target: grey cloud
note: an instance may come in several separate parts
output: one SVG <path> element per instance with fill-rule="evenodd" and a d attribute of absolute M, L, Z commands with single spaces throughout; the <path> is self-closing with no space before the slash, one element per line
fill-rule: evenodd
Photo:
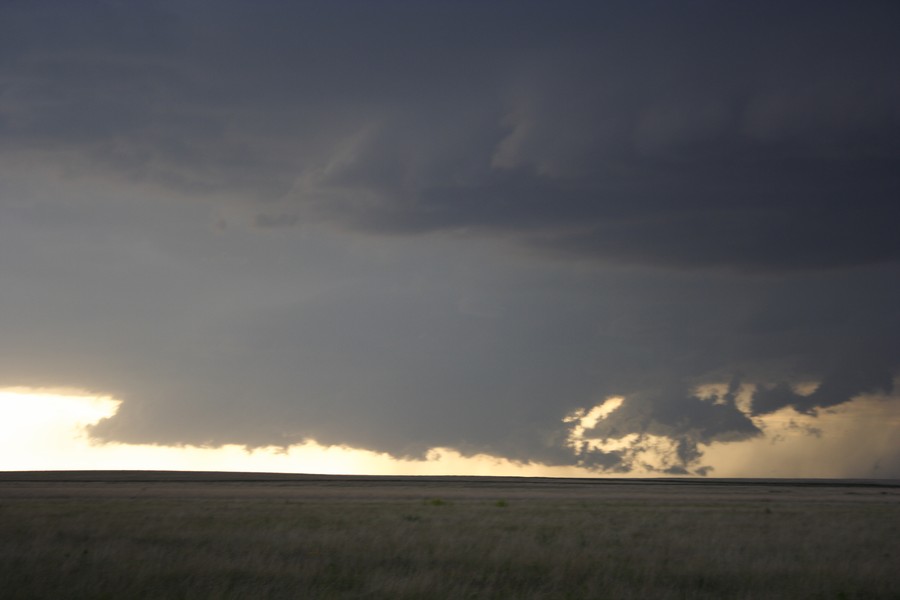
<path fill-rule="evenodd" d="M 709 469 L 701 464 L 702 454 L 698 444 L 741 441 L 761 435 L 762 431 L 736 405 L 739 380 L 733 379 L 727 392 L 718 398 L 700 398 L 673 383 L 670 387 L 629 395 L 621 406 L 587 432 L 587 436 L 607 441 L 621 439 L 634 434 L 639 437 L 626 452 L 620 453 L 617 468 L 625 472 L 641 467 L 639 453 L 654 448 L 667 463 L 664 470 L 670 474 L 703 474 Z M 671 441 L 673 445 L 671 449 L 656 448 L 648 435 L 661 437 Z M 585 456 L 586 464 L 591 464 L 592 455 L 589 451 Z"/>
<path fill-rule="evenodd" d="M 272 215 L 266 214 L 258 214 L 255 219 L 255 224 L 260 227 L 265 228 L 290 227 L 297 225 L 299 221 L 299 217 L 296 215 L 284 214 L 276 214 Z"/>
<path fill-rule="evenodd" d="M 10 4 L 5 79 L 3 129 L 15 147 L 73 151 L 82 159 L 135 180 L 250 200 L 266 221 L 272 211 L 303 221 L 325 219 L 353 229 L 396 234 L 461 228 L 515 239 L 552 253 L 616 262 L 767 270 L 841 267 L 897 260 L 900 248 L 889 226 L 897 217 L 900 90 L 894 81 L 896 7 L 883 3 L 850 8 L 825 2 L 812 14 L 801 3 L 756 4 L 751 8 L 704 2 L 688 6 L 573 3 L 551 9 L 536 3 L 420 6 L 401 2 L 370 5 L 275 4 L 264 8 L 229 2 L 128 6 L 107 2 L 68 8 L 56 3 Z"/>
<path fill-rule="evenodd" d="M 287 444 L 309 438 L 415 456 L 434 446 L 627 472 L 657 435 L 670 440 L 669 472 L 705 473 L 699 446 L 761 435 L 751 419 L 789 405 L 808 414 L 872 390 L 888 390 L 900 360 L 897 305 L 900 92 L 895 73 L 897 7 L 820 2 L 813 13 L 801 3 L 562 3 L 195 3 L 5 2 L 0 9 L 0 180 L 3 382 L 67 385 L 114 393 L 125 401 L 119 414 L 92 430 L 99 439 L 170 443 Z M 570 450 L 563 416 L 618 394 L 627 402 L 590 433 L 603 438 L 639 437 L 630 451 Z M 738 378 L 759 385 L 748 416 L 732 397 L 698 398 L 690 390 L 700 384 Z M 800 380 L 823 382 L 811 396 L 799 396 L 791 386 Z"/>
<path fill-rule="evenodd" d="M 813 392 L 808 394 L 801 394 L 784 382 L 757 389 L 752 398 L 752 410 L 754 414 L 767 414 L 789 406 L 803 413 L 815 413 L 816 409 L 832 407 L 843 403 L 852 398 L 864 393 L 891 393 L 894 389 L 892 365 L 878 364 L 879 359 L 867 355 L 864 362 L 838 367 L 828 373 Z"/>
<path fill-rule="evenodd" d="M 308 438 L 416 457 L 435 445 L 553 464 L 579 464 L 622 473 L 641 466 L 637 454 L 666 438 L 667 469 L 703 473 L 700 445 L 748 439 L 759 434 L 751 419 L 736 408 L 732 392 L 720 399 L 700 398 L 689 391 L 695 384 L 732 379 L 738 368 L 747 382 L 793 382 L 841 377 L 841 364 L 898 364 L 895 269 L 887 268 L 786 278 L 657 271 L 599 270 L 542 261 L 470 239 L 344 238 L 295 231 L 213 227 L 206 205 L 137 194 L 81 197 L 93 189 L 82 182 L 43 202 L 5 203 L 0 240 L 0 271 L 4 275 L 0 380 L 5 384 L 74 386 L 116 395 L 124 400 L 120 413 L 91 430 L 96 439 L 152 443 L 287 445 Z M 614 440 L 635 433 L 639 439 L 625 452 L 568 448 L 565 414 L 622 394 L 627 401 L 588 435 Z M 880 385 L 881 371 L 860 372 L 853 385 L 829 386 L 828 406 Z M 15 189 L 4 189 L 4 198 L 16 198 Z"/>

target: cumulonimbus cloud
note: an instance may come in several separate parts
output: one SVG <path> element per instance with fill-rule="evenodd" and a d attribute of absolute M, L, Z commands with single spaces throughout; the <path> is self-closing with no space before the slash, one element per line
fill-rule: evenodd
<path fill-rule="evenodd" d="M 63 152 L 138 181 L 243 198 L 260 226 L 281 226 L 322 219 L 360 230 L 390 234 L 460 229 L 511 236 L 549 253 L 613 262 L 770 270 L 838 267 L 898 260 L 900 247 L 891 225 L 897 216 L 900 90 L 893 84 L 896 8 L 883 4 L 848 9 L 826 2 L 813 14 L 792 3 L 726 7 L 711 3 L 683 6 L 570 5 L 553 10 L 529 3 L 427 8 L 403 3 L 337 8 L 302 3 L 257 9 L 236 1 L 191 10 L 162 2 L 127 8 L 106 2 L 76 9 L 52 2 L 5 6 L 2 128 L 7 147 Z"/>
<path fill-rule="evenodd" d="M 309 438 L 412 455 L 438 445 L 545 462 L 580 462 L 614 470 L 631 468 L 633 454 L 589 448 L 573 455 L 562 416 L 618 395 L 627 400 L 590 432 L 599 438 L 662 436 L 673 441 L 672 471 L 700 468 L 700 445 L 761 435 L 753 419 L 789 406 L 807 414 L 873 390 L 887 390 L 900 359 L 896 310 L 900 171 L 900 88 L 896 83 L 898 7 L 820 2 L 813 13 L 799 3 L 644 3 L 353 3 L 88 3 L 6 2 L 0 9 L 0 157 L 13 173 L 19 165 L 39 165 L 80 187 L 103 180 L 124 197 L 164 197 L 178 206 L 93 202 L 69 190 L 65 199 L 10 202 L 5 265 L 23 291 L 11 293 L 10 358 L 0 374 L 53 372 L 124 396 L 121 412 L 93 430 L 101 438 L 149 441 L 265 444 Z M 691 391 L 700 383 L 732 381 L 739 372 L 758 387 L 750 407 L 738 407 L 731 392 L 714 402 Z M 282 235 L 312 224 L 369 249 L 364 259 Z M 513 261 L 439 245 L 454 236 L 465 245 L 497 240 L 528 252 Z M 199 205 L 221 208 L 224 224 L 215 233 L 191 231 L 178 221 Z M 821 382 L 817 391 L 802 396 L 792 385 L 800 380 Z M 411 244 L 407 253 L 387 249 L 391 242 Z M 131 245 L 108 233 L 128 230 Z M 379 252 L 393 257 L 390 267 L 376 261 Z"/>

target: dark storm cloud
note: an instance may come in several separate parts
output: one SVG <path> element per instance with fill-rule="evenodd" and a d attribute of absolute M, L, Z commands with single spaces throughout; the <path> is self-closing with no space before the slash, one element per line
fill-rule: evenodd
<path fill-rule="evenodd" d="M 630 445 L 629 452 L 620 454 L 617 467 L 626 471 L 642 466 L 636 463 L 636 453 L 648 449 L 647 435 L 667 438 L 673 443 L 674 449 L 667 458 L 672 461 L 668 467 L 672 474 L 687 474 L 686 467 L 694 467 L 703 456 L 697 445 L 719 441 L 732 442 L 752 438 L 763 433 L 736 405 L 739 381 L 735 378 L 721 397 L 701 398 L 685 389 L 676 387 L 630 396 L 627 401 L 588 433 L 590 437 L 605 439 L 617 439 L 634 434 L 639 436 L 637 441 Z M 584 458 L 587 465 L 591 463 L 591 455 L 589 451 Z"/>
<path fill-rule="evenodd" d="M 239 3 L 71 3 L 9 3 L 4 7 L 3 128 L 6 145 L 73 152 L 131 178 L 217 193 L 231 192 L 258 203 L 260 225 L 324 219 L 366 231 L 396 234 L 458 228 L 511 235 L 540 249 L 572 256 L 635 263 L 761 269 L 822 268 L 892 261 L 900 257 L 900 243 L 893 231 L 900 191 L 900 87 L 894 73 L 899 15 L 893 4 L 793 3 L 565 3 L 552 7 L 539 3 L 271 3 L 261 6 Z"/>
<path fill-rule="evenodd" d="M 867 356 L 862 361 L 849 359 L 851 365 L 842 365 L 830 371 L 814 391 L 808 394 L 799 393 L 783 382 L 767 387 L 758 388 L 753 396 L 752 408 L 753 414 L 764 414 L 773 412 L 789 405 L 802 413 L 814 413 L 817 409 L 835 406 L 863 393 L 893 392 L 893 372 L 896 364 L 881 364 L 883 355 L 875 357 Z"/>
<path fill-rule="evenodd" d="M 667 437 L 670 472 L 703 472 L 700 446 L 763 435 L 751 419 L 790 406 L 806 413 L 845 402 L 861 392 L 888 391 L 900 360 L 899 286 L 900 82 L 895 74 L 900 13 L 894 3 L 846 3 L 330 2 L 33 2 L 0 5 L 0 156 L 5 170 L 0 265 L 5 276 L 2 381 L 77 386 L 115 393 L 125 400 L 119 414 L 93 430 L 99 438 L 166 443 L 287 444 L 308 438 L 415 456 L 436 445 L 558 464 L 575 462 L 620 471 L 637 467 L 639 450 Z M 587 434 L 608 439 L 638 436 L 630 451 L 571 450 L 562 417 L 618 394 L 627 401 Z M 759 384 L 747 415 L 734 398 L 740 382 Z M 697 384 L 732 381 L 721 398 L 699 397 Z M 822 384 L 804 397 L 791 385 L 807 380 Z"/>

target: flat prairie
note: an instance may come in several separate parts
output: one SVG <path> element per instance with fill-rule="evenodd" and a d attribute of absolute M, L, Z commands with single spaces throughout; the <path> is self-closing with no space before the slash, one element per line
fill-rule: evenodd
<path fill-rule="evenodd" d="M 892 480 L 562 479 L 489 477 L 384 477 L 172 472 L 98 472 L 0 472 L 0 598 L 185 598 L 308 598 L 713 599 L 900 599 L 900 482 Z"/>

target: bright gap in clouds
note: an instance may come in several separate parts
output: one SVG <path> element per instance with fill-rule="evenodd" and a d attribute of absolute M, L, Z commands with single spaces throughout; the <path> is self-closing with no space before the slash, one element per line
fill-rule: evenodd
<path fill-rule="evenodd" d="M 89 438 L 87 427 L 115 414 L 121 402 L 115 398 L 65 390 L 12 388 L 0 389 L 0 471 L 49 470 L 171 470 L 393 475 L 477 475 L 595 477 L 604 473 L 573 466 L 550 466 L 538 463 L 520 463 L 489 455 L 463 456 L 452 449 L 434 448 L 422 460 L 400 459 L 381 453 L 341 446 L 324 446 L 312 441 L 285 447 L 246 448 L 237 444 L 218 447 L 145 445 L 97 442 Z M 703 463 L 712 467 L 712 477 L 895 477 L 900 470 L 900 424 L 889 398 L 862 396 L 849 403 L 811 415 L 799 414 L 790 407 L 754 420 L 766 435 L 736 443 L 715 443 L 700 448 L 704 451 Z M 570 431 L 569 445 L 585 443 L 607 450 L 624 450 L 632 440 L 626 438 L 611 440 L 591 440 L 585 433 L 628 400 L 615 396 L 588 410 L 579 411 L 566 418 Z M 617 476 L 654 476 L 660 472 L 611 473 Z M 660 456 L 645 455 L 641 461 L 648 466 L 659 462 Z M 664 450 L 668 439 L 660 439 L 656 445 Z"/>

